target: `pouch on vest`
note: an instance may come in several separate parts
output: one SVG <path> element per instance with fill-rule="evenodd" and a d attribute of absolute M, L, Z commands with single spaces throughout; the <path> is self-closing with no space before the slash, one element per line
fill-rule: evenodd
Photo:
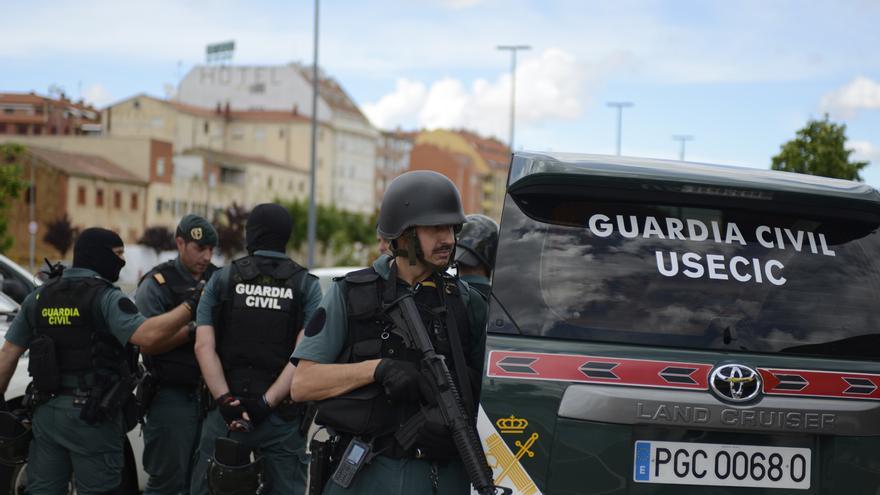
<path fill-rule="evenodd" d="M 368 436 L 378 436 L 392 431 L 397 427 L 396 420 L 398 416 L 395 408 L 387 398 L 380 385 L 373 383 L 360 388 L 343 395 L 316 402 L 318 412 L 314 422 L 340 432 Z"/>
<path fill-rule="evenodd" d="M 56 354 L 54 341 L 49 337 L 45 335 L 39 335 L 32 340 L 29 349 L 29 353 L 30 357 L 28 365 L 28 371 L 33 379 L 34 385 L 39 392 L 44 393 L 55 393 L 60 389 L 61 383 L 61 374 Z"/>

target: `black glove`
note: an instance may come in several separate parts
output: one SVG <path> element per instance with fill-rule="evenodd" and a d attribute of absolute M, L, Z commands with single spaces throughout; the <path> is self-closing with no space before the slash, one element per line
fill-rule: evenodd
<path fill-rule="evenodd" d="M 254 427 L 258 426 L 266 420 L 273 412 L 272 408 L 264 398 L 266 396 L 262 396 L 258 398 L 248 399 L 241 399 L 242 405 L 247 412 Z"/>
<path fill-rule="evenodd" d="M 190 308 L 190 309 L 194 319 L 195 317 L 199 301 L 204 289 L 205 285 L 205 280 L 200 280 L 197 285 L 186 290 L 186 296 L 184 301 Z"/>
<path fill-rule="evenodd" d="M 374 372 L 374 380 L 383 386 L 385 393 L 393 402 L 418 402 L 421 396 L 421 387 L 422 376 L 417 365 L 411 362 L 387 358 L 383 358 L 377 366 Z"/>
<path fill-rule="evenodd" d="M 218 410 L 230 429 L 235 429 L 234 426 L 240 422 L 244 422 L 243 415 L 246 411 L 240 399 L 231 395 L 230 393 L 226 393 L 216 399 Z M 240 401 L 238 405 L 233 405 L 231 404 L 236 401 Z"/>

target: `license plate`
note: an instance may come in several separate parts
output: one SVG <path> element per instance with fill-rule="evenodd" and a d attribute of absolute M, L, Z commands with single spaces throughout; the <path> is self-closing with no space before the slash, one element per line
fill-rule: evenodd
<path fill-rule="evenodd" d="M 651 441 L 636 441 L 634 457 L 634 481 L 644 483 L 679 484 L 717 486 L 733 486 L 796 489 L 810 489 L 811 480 L 811 450 L 807 448 L 797 448 L 770 446 L 736 445 Z"/>

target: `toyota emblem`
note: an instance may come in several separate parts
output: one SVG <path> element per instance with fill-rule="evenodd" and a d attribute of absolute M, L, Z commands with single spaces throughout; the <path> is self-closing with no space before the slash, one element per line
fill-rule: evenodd
<path fill-rule="evenodd" d="M 757 397 L 761 390 L 762 386 L 760 374 L 755 370 L 747 366 L 736 364 L 727 364 L 716 367 L 710 375 L 710 386 L 714 393 L 724 400 L 732 402 L 747 402 Z"/>

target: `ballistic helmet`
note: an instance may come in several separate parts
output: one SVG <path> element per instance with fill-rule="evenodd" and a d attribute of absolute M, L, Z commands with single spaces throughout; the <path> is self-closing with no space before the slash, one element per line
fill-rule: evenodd
<path fill-rule="evenodd" d="M 476 267 L 483 264 L 489 272 L 493 269 L 499 237 L 499 228 L 497 223 L 487 216 L 479 214 L 472 214 L 467 216 L 458 238 L 455 257 L 455 261 L 460 264 L 472 267 Z"/>
<path fill-rule="evenodd" d="M 211 495 L 252 495 L 262 493 L 263 487 L 262 481 L 263 457 L 257 456 L 251 461 L 251 450 L 239 442 L 226 437 L 218 437 L 216 441 L 214 455 L 208 459 L 208 470 L 207 474 L 208 490 Z"/>
<path fill-rule="evenodd" d="M 0 413 L 0 463 L 7 465 L 18 465 L 27 462 L 29 446 L 33 435 L 30 427 L 24 424 L 17 416 L 7 410 Z"/>
<path fill-rule="evenodd" d="M 460 226 L 465 220 L 460 195 L 454 183 L 444 175 L 433 171 L 420 170 L 407 172 L 392 180 L 386 190 L 381 204 L 378 221 L 377 233 L 385 239 L 392 240 L 399 238 L 408 228 L 416 226 L 428 226 L 447 225 Z"/>

